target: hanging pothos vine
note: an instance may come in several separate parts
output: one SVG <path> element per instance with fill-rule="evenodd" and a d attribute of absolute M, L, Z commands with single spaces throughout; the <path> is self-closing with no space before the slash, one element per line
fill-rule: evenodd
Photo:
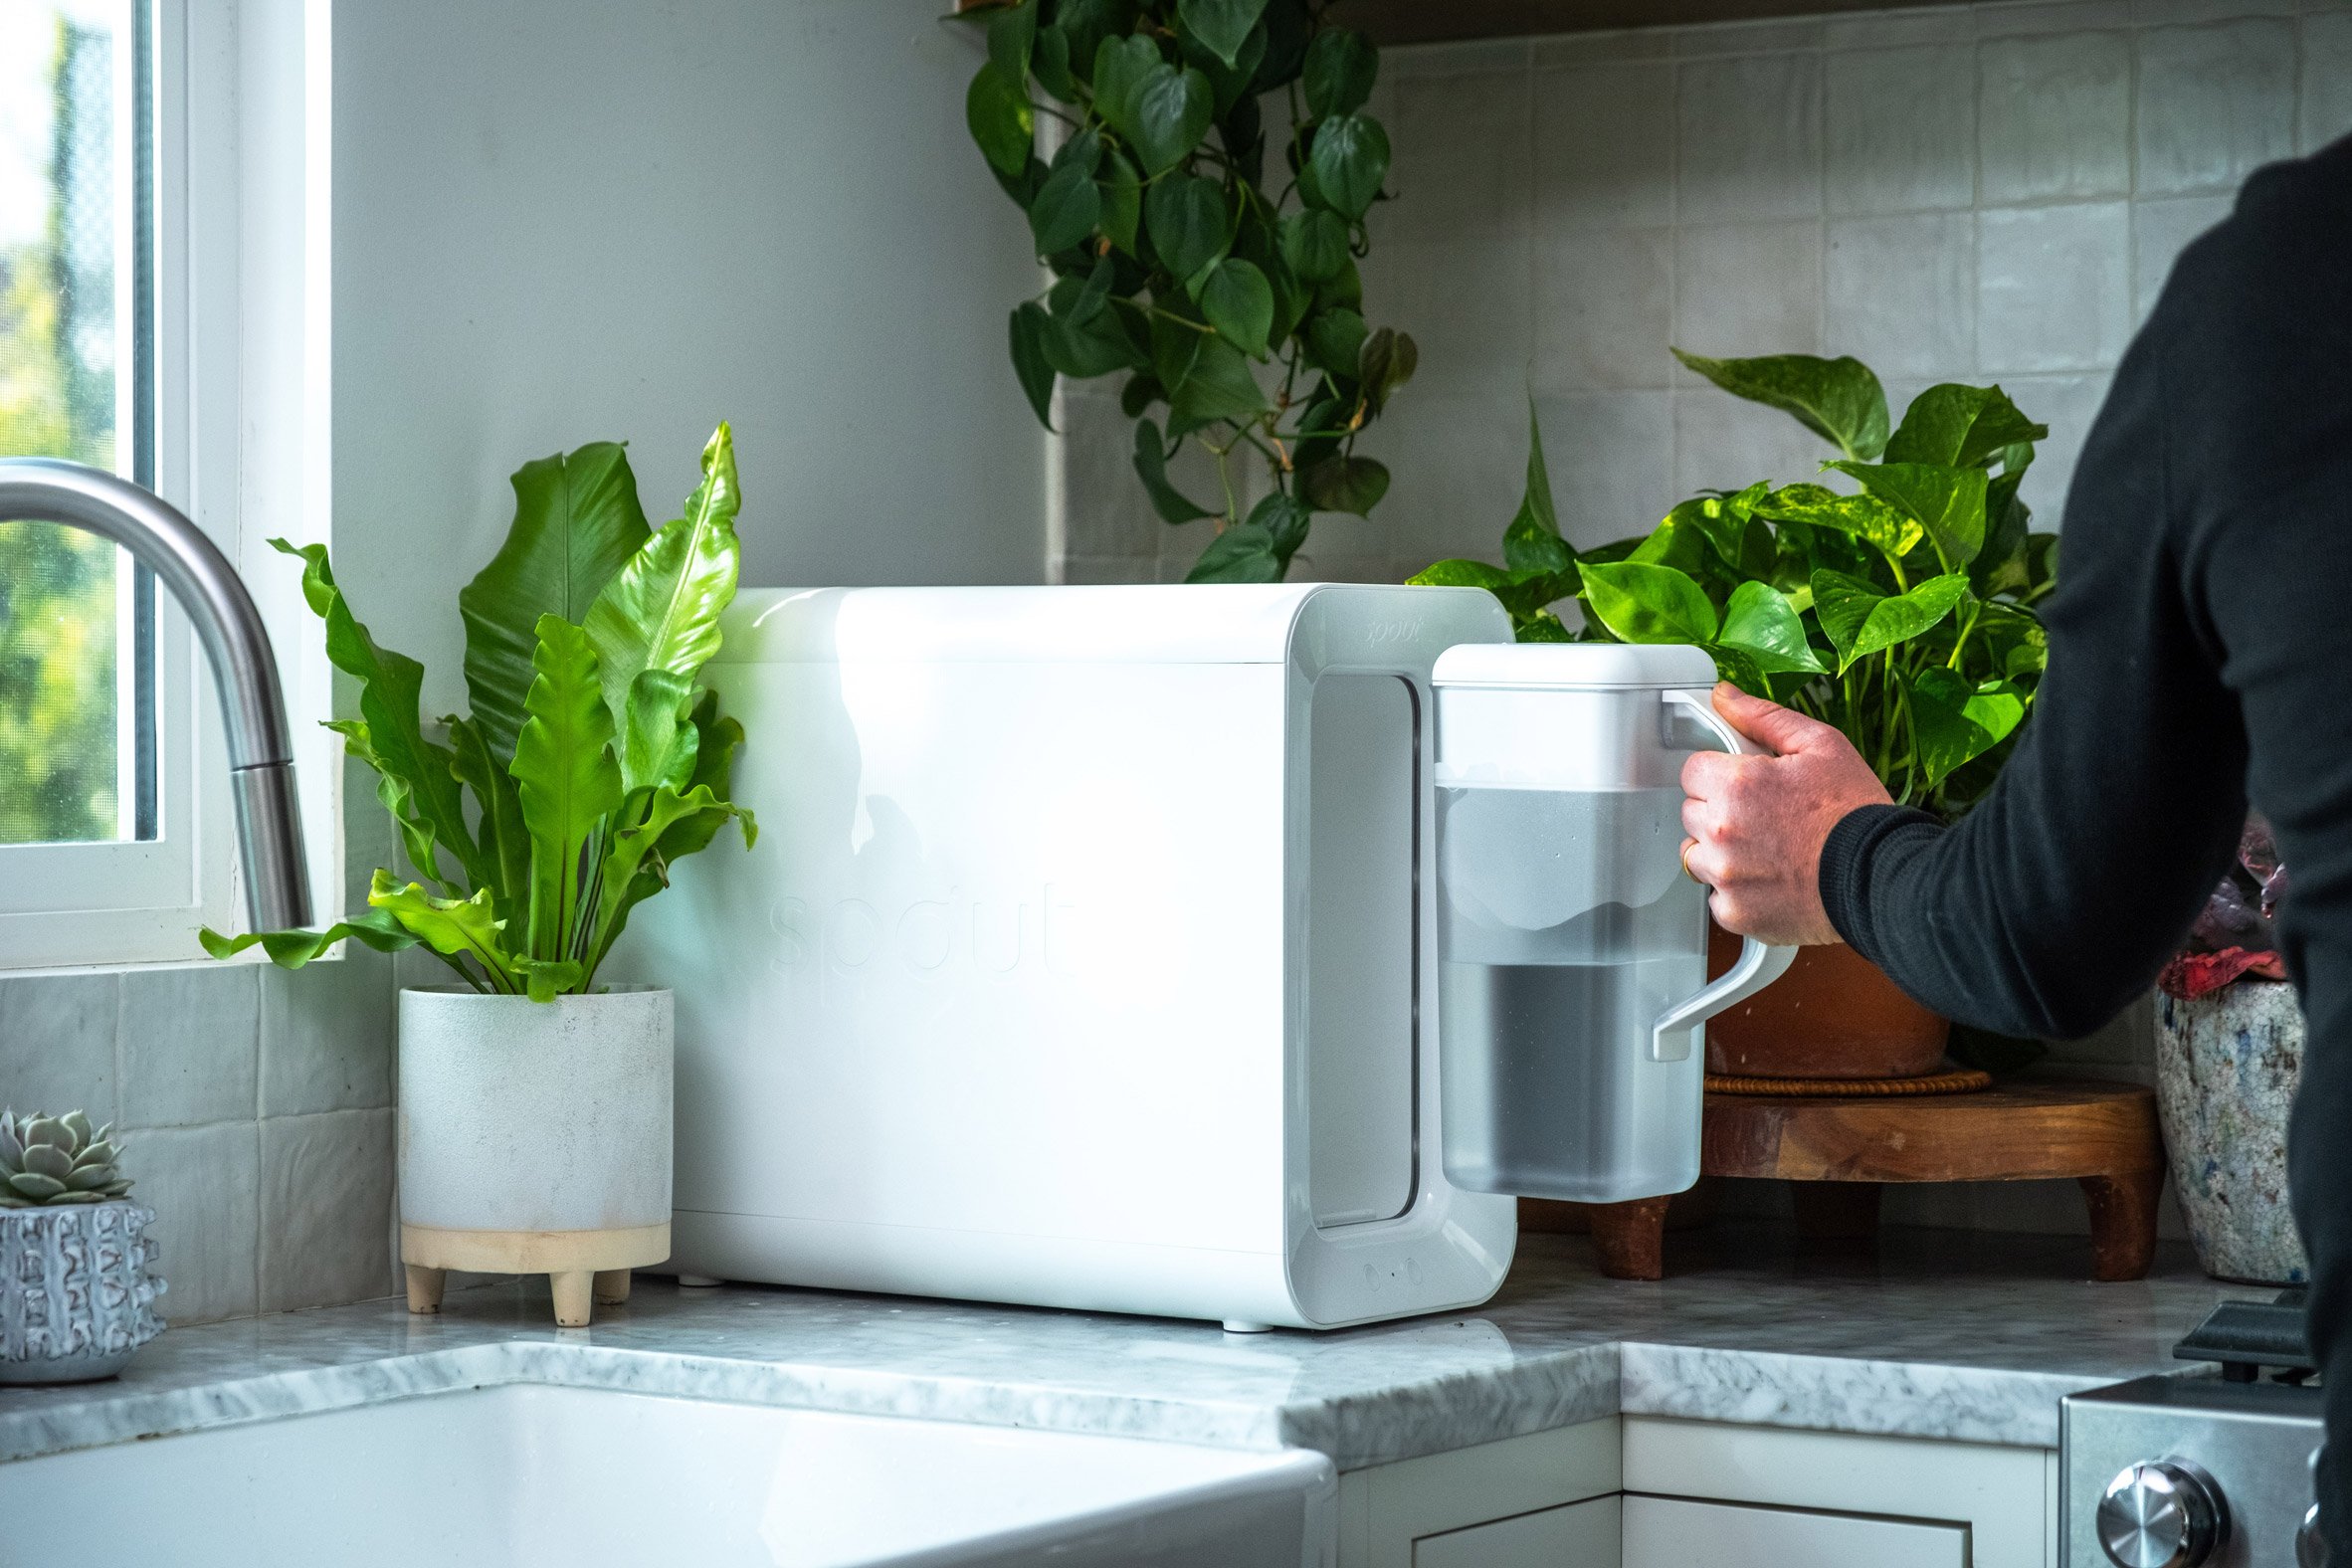
<path fill-rule="evenodd" d="M 1133 464 L 1158 515 L 1173 524 L 1214 517 L 1219 528 L 1187 580 L 1266 583 L 1283 578 L 1317 511 L 1368 515 L 1390 485 L 1387 468 L 1353 446 L 1416 366 L 1411 336 L 1365 322 L 1357 261 L 1366 253 L 1365 215 L 1381 194 L 1390 159 L 1386 131 L 1364 108 L 1377 76 L 1377 51 L 1362 34 L 1324 22 L 1321 0 L 1021 0 L 974 13 L 986 30 L 989 56 L 967 93 L 967 124 L 1000 184 L 1025 212 L 1052 286 L 1012 311 L 1010 352 L 1023 392 L 1050 430 L 1055 379 L 1125 375 L 1120 405 L 1135 422 Z M 1167 466 L 1189 440 L 1215 460 L 1222 493 L 1203 504 L 1171 484 Z M 1264 462 L 1272 489 L 1245 513 L 1235 459 Z M 1288 130 L 1272 150 L 1264 117 L 1269 97 L 1287 104 Z M 1038 119 L 1060 122 L 1064 136 L 1049 160 L 1037 153 Z M 1279 188 L 1269 191 L 1270 150 Z"/>

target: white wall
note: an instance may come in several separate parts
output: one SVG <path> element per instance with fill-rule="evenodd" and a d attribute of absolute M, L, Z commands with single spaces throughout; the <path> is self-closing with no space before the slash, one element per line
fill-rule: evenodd
<path fill-rule="evenodd" d="M 1043 580 L 1045 441 L 1006 359 L 1006 314 L 1037 287 L 1025 222 L 993 182 L 963 127 L 964 91 L 982 50 L 933 0 L 699 0 L 691 5 L 603 0 L 367 0 L 335 8 L 335 558 L 360 614 L 387 643 L 428 662 L 428 702 L 458 701 L 461 632 L 453 594 L 493 550 L 511 513 L 506 476 L 524 460 L 600 438 L 628 439 L 650 515 L 670 517 L 692 485 L 698 447 L 719 418 L 733 421 L 744 492 L 745 580 L 754 583 L 1013 583 Z"/>

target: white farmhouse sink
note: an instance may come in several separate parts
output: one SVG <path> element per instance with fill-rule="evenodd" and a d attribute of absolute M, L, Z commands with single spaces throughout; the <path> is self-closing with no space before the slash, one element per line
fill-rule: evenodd
<path fill-rule="evenodd" d="M 0 1536 L 9 1562 L 146 1562 L 185 1568 L 408 1568 L 433 1562 L 539 1568 L 634 1560 L 723 1568 L 1055 1564 L 1057 1568 L 1319 1568 L 1334 1550 L 1336 1484 L 1328 1461 L 1305 1453 L 1246 1453 L 1128 1439 L 835 1414 L 565 1387 L 506 1385 L 164 1437 L 0 1465 Z"/>

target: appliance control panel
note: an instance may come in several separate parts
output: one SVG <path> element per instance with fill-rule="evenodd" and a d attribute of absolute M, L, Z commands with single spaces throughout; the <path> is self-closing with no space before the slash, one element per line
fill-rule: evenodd
<path fill-rule="evenodd" d="M 2070 1397 L 2061 1403 L 2061 1568 L 2308 1568 L 2325 1560 L 2311 1517 L 2310 1460 L 2323 1435 L 2319 1389 L 2276 1382 L 2241 1383 L 2214 1377 L 2151 1377 Z"/>

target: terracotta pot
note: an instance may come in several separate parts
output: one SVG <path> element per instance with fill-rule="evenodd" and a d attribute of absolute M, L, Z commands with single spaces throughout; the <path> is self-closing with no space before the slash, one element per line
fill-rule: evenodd
<path fill-rule="evenodd" d="M 1783 978 L 1706 1022 L 1706 1067 L 1710 1073 L 1751 1077 L 1806 1078 L 1858 1078 L 1914 1077 L 1935 1072 L 1944 1058 L 1950 1023 L 1909 998 L 1872 964 L 1845 944 L 1803 947 Z M 1740 940 L 1710 924 L 1710 976 L 1726 971 L 1738 955 Z"/>

